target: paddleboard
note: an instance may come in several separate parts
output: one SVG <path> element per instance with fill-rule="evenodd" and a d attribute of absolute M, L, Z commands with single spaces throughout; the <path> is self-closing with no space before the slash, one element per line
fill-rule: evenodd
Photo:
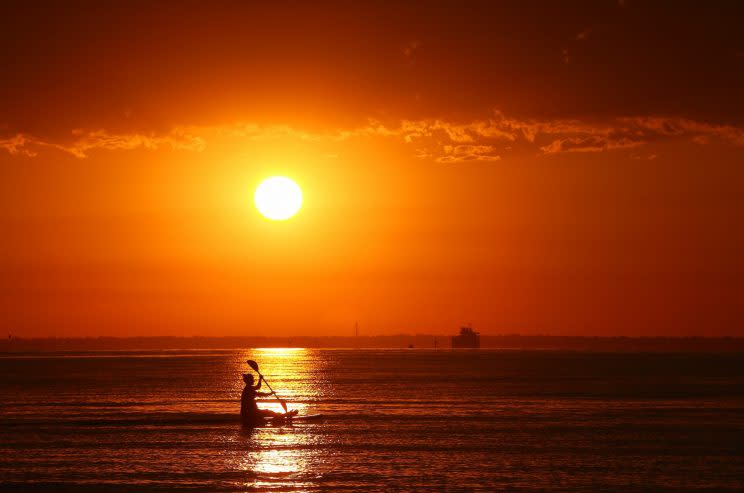
<path fill-rule="evenodd" d="M 289 418 L 290 421 L 308 421 L 321 419 L 323 418 L 323 414 L 312 414 L 308 415 L 299 415 Z"/>
<path fill-rule="evenodd" d="M 321 419 L 324 416 L 321 414 L 313 414 L 311 415 L 299 415 L 267 419 L 266 422 L 274 424 L 279 424 L 299 422 L 309 421 Z"/>
<path fill-rule="evenodd" d="M 260 427 L 270 425 L 280 425 L 291 424 L 299 422 L 310 422 L 320 420 L 325 416 L 321 414 L 311 414 L 309 415 L 299 415 L 284 417 L 270 418 L 266 418 L 256 423 L 250 424 L 244 423 L 244 426 L 255 427 Z"/>

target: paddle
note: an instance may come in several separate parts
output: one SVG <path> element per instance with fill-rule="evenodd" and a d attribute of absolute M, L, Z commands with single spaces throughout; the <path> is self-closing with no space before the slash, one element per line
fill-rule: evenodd
<path fill-rule="evenodd" d="M 288 412 L 287 405 L 285 401 L 278 397 L 278 396 L 273 390 L 261 373 L 258 365 L 255 361 L 251 360 L 247 360 L 247 364 L 255 371 L 259 374 L 260 379 L 264 381 L 271 392 L 281 404 L 285 412 Z"/>

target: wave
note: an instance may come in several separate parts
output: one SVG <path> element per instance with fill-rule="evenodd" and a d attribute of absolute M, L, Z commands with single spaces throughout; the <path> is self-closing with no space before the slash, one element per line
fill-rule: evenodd
<path fill-rule="evenodd" d="M 163 400 L 123 401 L 71 401 L 49 402 L 34 402 L 36 401 L 19 402 L 9 401 L 4 403 L 0 403 L 0 409 L 13 407 L 30 408 L 61 407 L 84 408 L 104 408 L 108 407 L 127 408 L 154 406 L 185 406 L 195 404 L 216 404 L 229 403 L 239 405 L 239 399 L 191 399 L 183 401 Z"/>
<path fill-rule="evenodd" d="M 108 415 L 97 417 L 71 417 L 67 418 L 34 416 L 30 417 L 18 417 L 6 418 L 3 423 L 4 426 L 27 426 L 31 425 L 54 426 L 152 426 L 175 425 L 198 425 L 219 424 L 240 423 L 240 416 L 236 413 L 212 413 L 190 412 L 181 412 L 179 413 L 126 413 L 118 415 Z"/>
<path fill-rule="evenodd" d="M 61 417 L 57 415 L 42 416 L 38 415 L 5 417 L 3 421 L 3 427 L 176 427 L 236 425 L 241 421 L 238 413 L 203 412 L 148 412 L 143 413 L 125 413 L 117 414 L 109 413 L 97 416 L 83 415 Z M 390 413 L 354 411 L 347 411 L 323 413 L 323 422 L 329 423 L 348 422 L 364 422 L 368 424 L 384 422 L 440 422 L 454 420 L 465 420 L 471 422 L 511 420 L 513 416 L 501 416 L 491 413 L 471 413 L 465 414 L 453 412 L 449 413 L 435 412 L 394 412 Z M 295 424 L 307 423 L 299 420 Z"/>

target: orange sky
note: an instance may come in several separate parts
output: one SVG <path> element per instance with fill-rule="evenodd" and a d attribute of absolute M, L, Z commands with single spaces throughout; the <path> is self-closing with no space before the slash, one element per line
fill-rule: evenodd
<path fill-rule="evenodd" d="M 627 335 L 744 335 L 744 97 L 744 39 L 737 24 L 739 4 L 607 2 L 429 3 L 425 7 L 370 4 L 277 7 L 243 2 L 80 3 L 73 7 L 29 7 L 12 1 L 0 7 L 1 62 L 7 72 L 0 95 L 0 325 L 18 337 L 86 335 L 350 335 L 357 320 L 362 333 L 451 333 L 468 321 L 484 333 Z M 287 222 L 269 222 L 251 204 L 255 185 L 269 175 L 289 175 L 304 189 L 302 212 Z"/>

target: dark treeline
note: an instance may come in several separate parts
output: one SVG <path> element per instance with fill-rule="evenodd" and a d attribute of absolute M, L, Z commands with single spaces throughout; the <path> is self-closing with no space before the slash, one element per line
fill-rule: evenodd
<path fill-rule="evenodd" d="M 109 337 L 69 338 L 13 338 L 0 342 L 0 352 L 6 353 L 43 352 L 190 349 L 225 349 L 271 347 L 344 348 L 416 348 L 431 349 L 435 347 L 448 350 L 451 346 L 451 337 L 420 334 L 414 335 L 399 334 L 395 335 L 347 337 L 330 336 L 266 337 L 251 336 L 235 337 L 133 337 L 129 338 Z M 744 338 L 721 337 L 594 337 L 535 335 L 498 335 L 481 337 L 481 347 L 494 348 L 536 350 L 565 350 L 611 352 L 744 352 Z"/>

